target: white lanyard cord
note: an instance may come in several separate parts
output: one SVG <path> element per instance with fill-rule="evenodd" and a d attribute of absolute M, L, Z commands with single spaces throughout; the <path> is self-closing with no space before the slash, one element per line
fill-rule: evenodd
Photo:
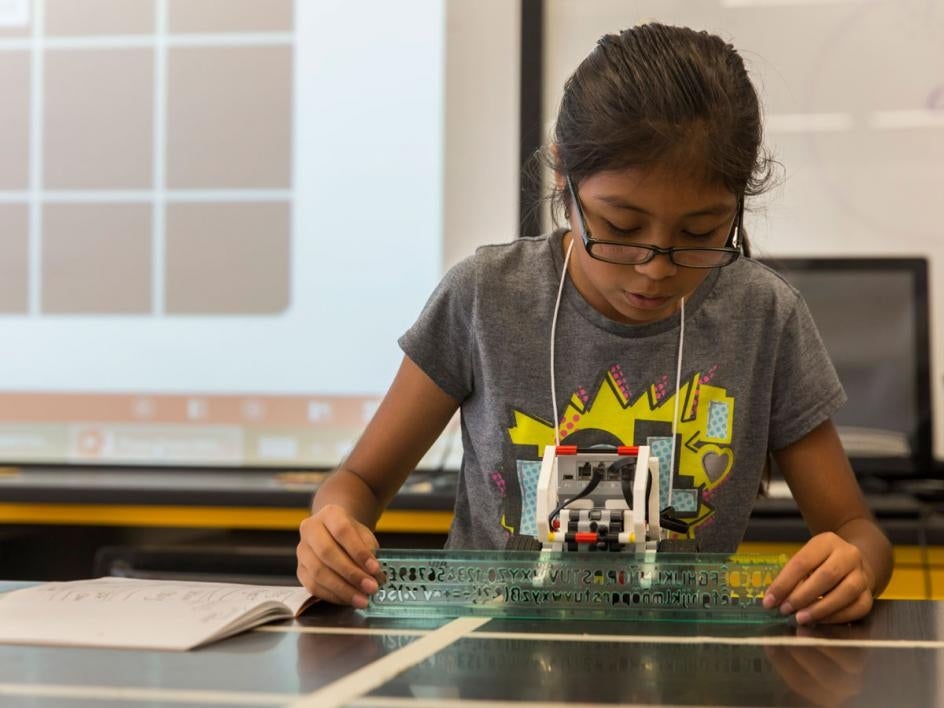
<path fill-rule="evenodd" d="M 560 424 L 556 397 L 555 356 L 556 329 L 560 305 L 569 262 L 573 247 L 573 239 L 570 240 L 565 256 L 551 326 L 549 354 L 551 392 L 553 411 L 552 422 L 554 426 L 555 444 L 560 446 Z M 681 315 L 677 362 L 675 395 L 670 452 L 668 501 L 671 505 L 672 481 L 674 476 L 675 456 L 681 389 L 681 376 L 684 346 L 685 316 L 685 300 L 683 296 L 680 300 Z"/>
<path fill-rule="evenodd" d="M 681 391 L 681 376 L 684 342 L 685 320 L 685 299 L 683 296 L 680 300 L 680 328 L 677 359 L 677 364 L 674 409 L 672 428 L 668 482 L 668 493 L 666 497 L 669 507 L 672 503 L 672 495 L 675 461 L 676 441 Z"/>
<path fill-rule="evenodd" d="M 556 394 L 555 371 L 555 350 L 556 328 L 560 304 L 568 266 L 573 247 L 573 238 L 571 238 L 565 257 L 552 320 L 550 339 L 550 381 L 553 410 L 552 423 L 554 427 L 556 445 L 560 447 L 560 424 L 558 420 L 558 412 Z"/>

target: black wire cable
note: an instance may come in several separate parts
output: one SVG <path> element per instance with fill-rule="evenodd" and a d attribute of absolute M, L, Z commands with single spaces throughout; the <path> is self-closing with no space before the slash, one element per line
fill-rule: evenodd
<path fill-rule="evenodd" d="M 564 508 L 573 502 L 589 495 L 597 486 L 603 478 L 603 470 L 600 465 L 593 469 L 590 481 L 580 493 L 573 497 L 564 501 L 548 515 L 548 526 L 552 528 L 553 520 L 560 512 Z"/>

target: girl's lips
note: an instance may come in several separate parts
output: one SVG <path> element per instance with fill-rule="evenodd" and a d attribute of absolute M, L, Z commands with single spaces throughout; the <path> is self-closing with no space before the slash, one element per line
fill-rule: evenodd
<path fill-rule="evenodd" d="M 635 293 L 625 292 L 625 296 L 628 302 L 633 306 L 642 309 L 658 309 L 665 306 L 672 298 L 666 296 L 662 297 L 650 297 Z"/>

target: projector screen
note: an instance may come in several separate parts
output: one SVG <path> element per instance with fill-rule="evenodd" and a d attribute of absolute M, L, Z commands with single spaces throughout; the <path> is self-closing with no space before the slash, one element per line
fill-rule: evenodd
<path fill-rule="evenodd" d="M 0 122 L 9 127 L 1 136 L 0 189 L 0 308 L 5 342 L 0 378 L 0 459 L 9 462 L 225 466 L 332 467 L 348 452 L 385 391 L 402 357 L 395 340 L 410 325 L 446 268 L 482 242 L 512 239 L 516 232 L 517 90 L 517 3 L 488 2 L 478 7 L 476 22 L 503 21 L 509 30 L 492 34 L 493 57 L 483 61 L 460 4 L 444 0 L 376 1 L 163 0 L 156 2 L 39 0 L 0 3 Z M 478 118 L 463 91 L 477 80 L 491 86 L 492 74 L 504 76 L 480 111 L 496 139 L 493 147 L 470 151 L 463 130 Z M 475 175 L 488 174 L 497 202 L 487 221 L 469 220 L 468 200 L 480 207 L 489 192 L 473 191 Z M 444 466 L 460 451 L 447 434 L 427 457 L 426 466 Z"/>

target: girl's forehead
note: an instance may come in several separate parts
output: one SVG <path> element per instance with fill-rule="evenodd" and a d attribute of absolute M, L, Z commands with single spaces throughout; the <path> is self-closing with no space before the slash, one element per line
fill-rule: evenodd
<path fill-rule="evenodd" d="M 676 203 L 703 204 L 736 204 L 737 196 L 722 183 L 675 167 L 675 166 L 658 165 L 634 167 L 599 172 L 586 177 L 581 184 L 581 192 L 585 197 L 615 204 L 622 199 L 631 204 L 653 201 L 658 203 L 668 200 Z"/>

